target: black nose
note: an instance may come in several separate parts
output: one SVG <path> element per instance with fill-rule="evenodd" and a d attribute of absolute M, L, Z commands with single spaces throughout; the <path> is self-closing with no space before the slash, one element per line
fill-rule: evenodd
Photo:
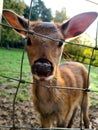
<path fill-rule="evenodd" d="M 51 62 L 50 62 L 46 59 L 37 59 L 39 60 L 35 61 L 32 67 L 32 73 L 37 74 L 37 75 L 43 77 L 41 76 L 46 77 L 47 77 L 51 75 L 53 71 L 53 67 Z"/>

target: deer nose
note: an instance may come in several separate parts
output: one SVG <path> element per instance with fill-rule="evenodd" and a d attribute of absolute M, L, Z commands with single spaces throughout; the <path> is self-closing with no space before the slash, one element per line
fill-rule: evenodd
<path fill-rule="evenodd" d="M 51 62 L 46 59 L 37 59 L 39 60 L 35 61 L 32 67 L 32 73 L 38 75 L 40 77 L 47 77 L 51 75 L 53 71 L 53 67 Z"/>

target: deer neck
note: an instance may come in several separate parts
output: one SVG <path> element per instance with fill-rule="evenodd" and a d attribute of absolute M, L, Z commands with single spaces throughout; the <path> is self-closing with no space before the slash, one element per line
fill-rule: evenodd
<path fill-rule="evenodd" d="M 54 90 L 53 86 L 56 86 L 57 82 L 57 80 L 58 79 L 54 78 L 53 79 L 48 81 L 46 80 L 38 80 L 34 79 L 34 83 L 36 84 L 34 88 L 35 90 L 35 94 L 38 100 L 41 100 L 39 101 L 46 103 L 44 102 L 48 102 L 52 100 L 53 96 Z"/>
<path fill-rule="evenodd" d="M 58 86 L 62 85 L 62 80 L 61 75 L 59 69 L 58 69 L 55 76 L 51 79 L 49 80 L 38 80 L 34 78 L 33 78 L 35 85 L 34 90 L 35 88 L 34 92 L 35 90 L 36 98 L 37 96 L 38 100 L 41 100 L 39 101 L 46 103 L 44 102 L 49 102 L 50 100 L 50 102 L 54 100 L 55 100 L 55 94 L 57 93 L 57 89 L 53 87 L 56 86 L 60 85 Z"/>

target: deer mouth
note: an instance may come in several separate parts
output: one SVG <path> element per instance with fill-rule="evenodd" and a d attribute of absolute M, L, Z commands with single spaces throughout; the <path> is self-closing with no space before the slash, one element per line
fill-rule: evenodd
<path fill-rule="evenodd" d="M 36 60 L 32 66 L 32 70 L 31 68 L 33 74 L 37 75 L 39 77 L 45 77 L 43 78 L 51 76 L 53 72 L 53 67 L 52 63 L 48 60 L 43 58 L 39 58 L 41 59 Z"/>

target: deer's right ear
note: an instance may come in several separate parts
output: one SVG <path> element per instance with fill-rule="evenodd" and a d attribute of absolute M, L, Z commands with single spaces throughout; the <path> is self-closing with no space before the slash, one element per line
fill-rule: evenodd
<path fill-rule="evenodd" d="M 27 31 L 28 27 L 28 21 L 25 19 L 21 17 L 12 11 L 8 10 L 3 10 L 3 15 L 7 22 L 14 28 L 17 28 L 15 30 L 21 35 L 26 36 L 26 32 L 25 32 L 20 29 L 26 29 Z M 18 30 L 19 29 L 21 30 Z"/>

